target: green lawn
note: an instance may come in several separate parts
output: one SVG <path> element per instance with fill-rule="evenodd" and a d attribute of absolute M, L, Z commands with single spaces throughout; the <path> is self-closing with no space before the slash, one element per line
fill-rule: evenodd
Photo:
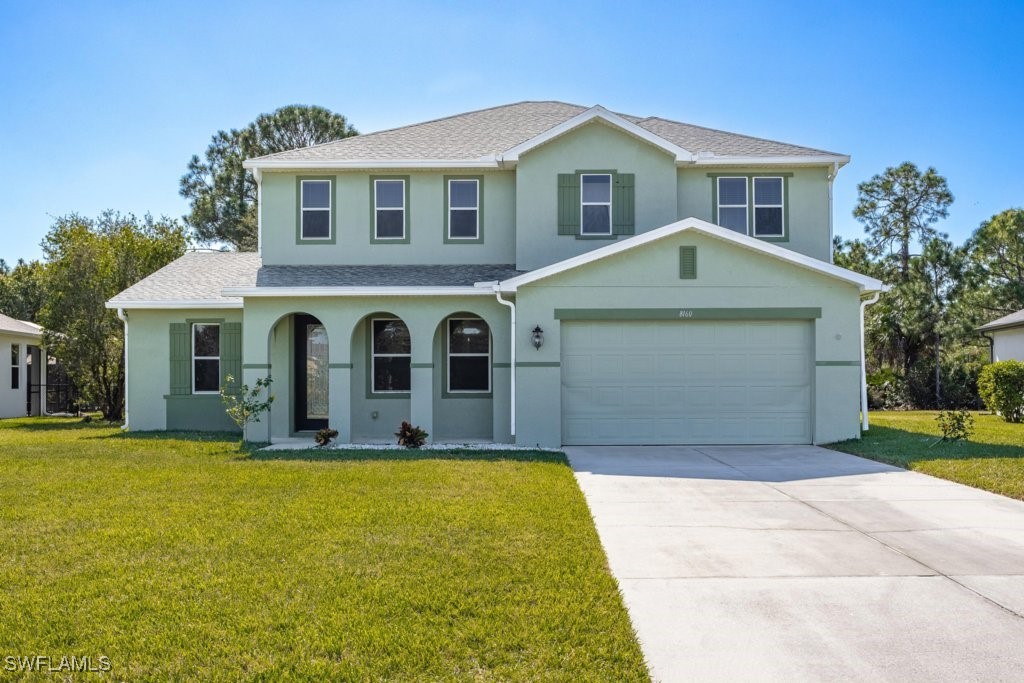
<path fill-rule="evenodd" d="M 492 455 L 477 453 L 288 453 L 270 458 L 240 453 L 230 438 L 183 435 L 123 435 L 115 428 L 58 419 L 0 420 L 0 655 L 107 656 L 116 680 L 331 680 L 340 681 L 489 680 L 647 681 L 642 656 L 582 496 L 563 455 L 539 452 Z"/>
<path fill-rule="evenodd" d="M 994 415 L 975 413 L 975 432 L 969 443 L 934 443 L 940 434 L 935 418 L 937 411 L 913 411 L 909 412 L 872 412 L 869 416 L 871 428 L 861 439 L 831 444 L 830 448 L 925 473 L 1024 500 L 1024 424 L 1011 424 Z"/>

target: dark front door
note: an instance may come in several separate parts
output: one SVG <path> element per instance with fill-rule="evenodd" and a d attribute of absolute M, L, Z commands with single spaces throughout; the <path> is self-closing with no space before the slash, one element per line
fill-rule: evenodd
<path fill-rule="evenodd" d="M 296 431 L 316 430 L 328 427 L 328 385 L 329 369 L 328 338 L 324 326 L 314 317 L 306 315 L 296 315 L 294 319 L 294 355 L 295 359 L 294 376 L 294 422 Z"/>

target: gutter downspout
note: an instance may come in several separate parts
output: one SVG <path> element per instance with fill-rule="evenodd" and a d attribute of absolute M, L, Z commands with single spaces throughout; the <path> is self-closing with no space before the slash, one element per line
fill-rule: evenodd
<path fill-rule="evenodd" d="M 498 302 L 510 308 L 511 332 L 510 363 L 510 392 L 511 396 L 510 411 L 510 431 L 514 442 L 516 434 L 516 341 L 517 337 L 516 328 L 516 308 L 515 303 L 502 298 L 500 289 L 500 285 L 496 283 L 492 287 Z"/>
<path fill-rule="evenodd" d="M 828 185 L 828 205 L 830 258 L 829 263 L 834 263 L 833 255 L 834 249 L 834 242 L 833 193 L 833 183 L 839 171 L 839 166 L 838 162 L 834 162 L 832 171 L 827 175 Z"/>
<path fill-rule="evenodd" d="M 129 431 L 128 391 L 128 317 L 123 308 L 117 308 L 117 317 L 124 323 L 124 355 L 125 377 L 124 397 L 125 409 L 125 419 L 124 423 L 121 427 L 122 431 Z"/>
<path fill-rule="evenodd" d="M 881 291 L 877 291 L 871 298 L 862 300 L 860 308 L 860 333 L 861 369 L 860 367 L 861 394 L 862 431 L 869 431 L 868 406 L 868 400 L 866 376 L 866 353 L 865 330 L 865 317 L 866 307 L 877 302 L 880 297 Z"/>

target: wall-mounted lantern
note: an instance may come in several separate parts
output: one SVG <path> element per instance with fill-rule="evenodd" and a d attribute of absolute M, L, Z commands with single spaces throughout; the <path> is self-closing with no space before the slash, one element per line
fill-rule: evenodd
<path fill-rule="evenodd" d="M 540 349 L 544 342 L 543 329 L 538 325 L 532 330 L 531 337 L 531 341 L 535 349 Z"/>

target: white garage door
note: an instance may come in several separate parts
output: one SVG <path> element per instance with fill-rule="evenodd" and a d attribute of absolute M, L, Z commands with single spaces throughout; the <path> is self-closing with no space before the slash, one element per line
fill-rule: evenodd
<path fill-rule="evenodd" d="M 661 322 L 563 322 L 561 329 L 562 359 L 562 431 L 564 444 L 799 444 L 811 442 L 811 323 L 804 321 L 725 322 L 721 321 L 669 321 Z"/>

